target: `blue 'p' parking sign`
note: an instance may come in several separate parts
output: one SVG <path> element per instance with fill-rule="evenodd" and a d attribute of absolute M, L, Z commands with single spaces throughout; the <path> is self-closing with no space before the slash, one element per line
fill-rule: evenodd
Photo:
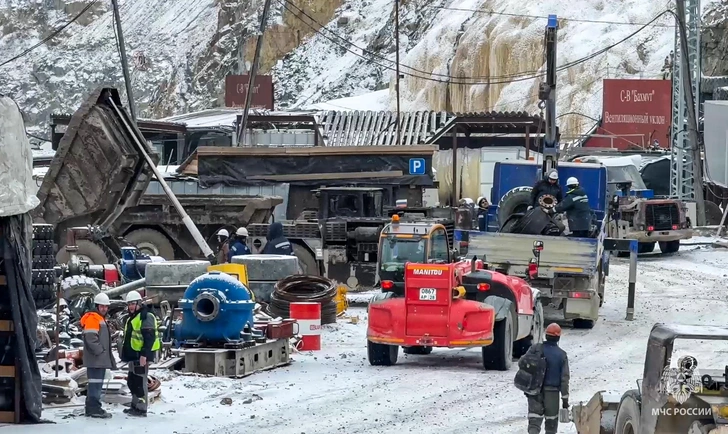
<path fill-rule="evenodd" d="M 425 175 L 425 158 L 411 158 L 409 161 L 409 175 Z"/>

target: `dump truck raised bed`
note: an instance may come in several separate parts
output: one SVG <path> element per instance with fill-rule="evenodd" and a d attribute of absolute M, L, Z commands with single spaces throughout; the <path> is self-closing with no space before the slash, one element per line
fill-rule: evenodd
<path fill-rule="evenodd" d="M 203 258 L 203 252 L 185 226 L 183 218 L 165 195 L 146 195 L 146 190 L 154 176 L 152 170 L 138 150 L 136 143 L 141 143 L 156 165 L 159 159 L 125 113 L 114 110 L 121 105 L 117 89 L 99 88 L 91 94 L 72 117 L 37 194 L 41 204 L 32 212 L 34 223 L 46 223 L 55 225 L 55 242 L 58 247 L 57 262 L 67 262 L 71 254 L 64 248 L 70 240 L 78 249 L 73 253 L 93 264 L 113 263 L 121 256 L 119 238 L 127 238 L 128 243 L 139 246 L 143 253 L 172 259 Z M 282 198 L 254 196 L 190 196 L 180 195 L 178 199 L 207 242 L 212 241 L 217 230 L 224 228 L 233 229 L 254 222 L 268 222 L 276 205 L 282 203 Z M 85 240 L 69 238 L 68 229 L 89 226 L 95 228 Z"/>

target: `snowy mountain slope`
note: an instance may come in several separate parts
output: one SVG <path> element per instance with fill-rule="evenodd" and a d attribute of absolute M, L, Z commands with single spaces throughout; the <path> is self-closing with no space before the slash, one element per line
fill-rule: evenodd
<path fill-rule="evenodd" d="M 528 76 L 543 68 L 542 41 L 546 14 L 555 13 L 561 17 L 559 64 L 579 59 L 629 35 L 671 5 L 665 0 L 607 2 L 599 0 L 524 2 L 516 0 L 401 0 L 400 29 L 403 110 L 443 109 L 457 111 L 496 109 L 536 111 L 537 79 L 495 85 L 521 72 Z M 119 0 L 139 116 L 157 118 L 222 105 L 224 75 L 245 72 L 251 56 L 263 0 Z M 265 39 L 261 73 L 271 69 L 276 79 L 276 95 L 279 108 L 295 108 L 390 88 L 389 108 L 394 108 L 394 76 L 393 0 L 274 0 Z M 94 3 L 88 12 L 54 39 L 19 60 L 0 67 L 0 91 L 15 98 L 36 127 L 44 123 L 51 112 L 70 112 L 77 108 L 84 94 L 103 82 L 124 89 L 109 0 L 0 0 L 0 63 L 26 49 L 79 12 L 87 4 Z M 594 117 L 600 113 L 602 77 L 656 77 L 673 45 L 674 30 L 669 15 L 650 28 L 608 52 L 559 74 L 558 112 L 578 112 Z M 582 132 L 592 122 L 578 115 L 560 119 L 563 132 Z M 575 21 L 571 19 L 636 23 L 632 25 Z M 379 109 L 381 98 L 372 98 L 372 109 Z M 712 6 L 715 1 L 704 1 L 704 9 Z"/>

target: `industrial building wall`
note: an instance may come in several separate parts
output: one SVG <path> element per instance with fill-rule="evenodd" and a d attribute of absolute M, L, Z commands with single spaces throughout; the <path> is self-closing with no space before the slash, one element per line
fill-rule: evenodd
<path fill-rule="evenodd" d="M 704 105 L 704 137 L 706 169 L 709 180 L 713 181 L 720 185 L 728 186 L 728 101 L 706 101 Z"/>

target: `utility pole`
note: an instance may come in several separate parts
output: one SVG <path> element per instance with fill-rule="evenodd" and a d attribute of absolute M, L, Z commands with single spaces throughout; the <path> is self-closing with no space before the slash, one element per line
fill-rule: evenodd
<path fill-rule="evenodd" d="M 400 59 L 399 30 L 399 0 L 395 0 L 395 39 L 396 61 L 396 78 L 395 85 L 396 95 L 397 125 L 396 129 L 397 139 L 397 144 L 401 146 L 401 129 L 400 116 L 401 112 L 400 107 L 401 100 L 400 99 Z"/>
<path fill-rule="evenodd" d="M 129 110 L 133 121 L 136 123 L 137 119 L 136 114 L 136 108 L 131 85 L 131 81 L 125 49 L 125 45 L 121 23 L 118 2 L 118 0 L 111 0 L 114 13 L 114 19 L 118 36 L 118 41 L 122 67 L 129 106 Z"/>
<path fill-rule="evenodd" d="M 690 144 L 690 152 L 692 157 L 693 185 L 693 195 L 696 203 L 697 225 L 703 227 L 706 223 L 705 206 L 703 184 L 702 157 L 701 155 L 696 112 L 696 96 L 693 91 L 693 78 L 690 73 L 687 27 L 686 22 L 686 13 L 684 0 L 678 0 L 676 3 L 676 10 L 680 39 L 680 57 L 682 73 L 680 75 L 681 83 L 685 97 L 685 102 L 687 117 L 688 140 Z M 698 81 L 700 78 L 700 70 L 698 67 Z M 700 60 L 698 56 L 697 62 L 700 66 Z"/>
<path fill-rule="evenodd" d="M 262 48 L 264 32 L 266 28 L 267 18 L 270 8 L 271 0 L 266 0 L 264 6 L 261 18 L 259 33 L 257 37 L 256 46 L 253 62 L 249 75 L 249 80 L 246 95 L 246 101 L 242 118 L 238 133 L 238 142 L 239 146 L 243 143 L 247 126 L 247 119 L 252 102 L 252 98 L 255 81 L 256 76 L 259 68 L 260 56 Z"/>

